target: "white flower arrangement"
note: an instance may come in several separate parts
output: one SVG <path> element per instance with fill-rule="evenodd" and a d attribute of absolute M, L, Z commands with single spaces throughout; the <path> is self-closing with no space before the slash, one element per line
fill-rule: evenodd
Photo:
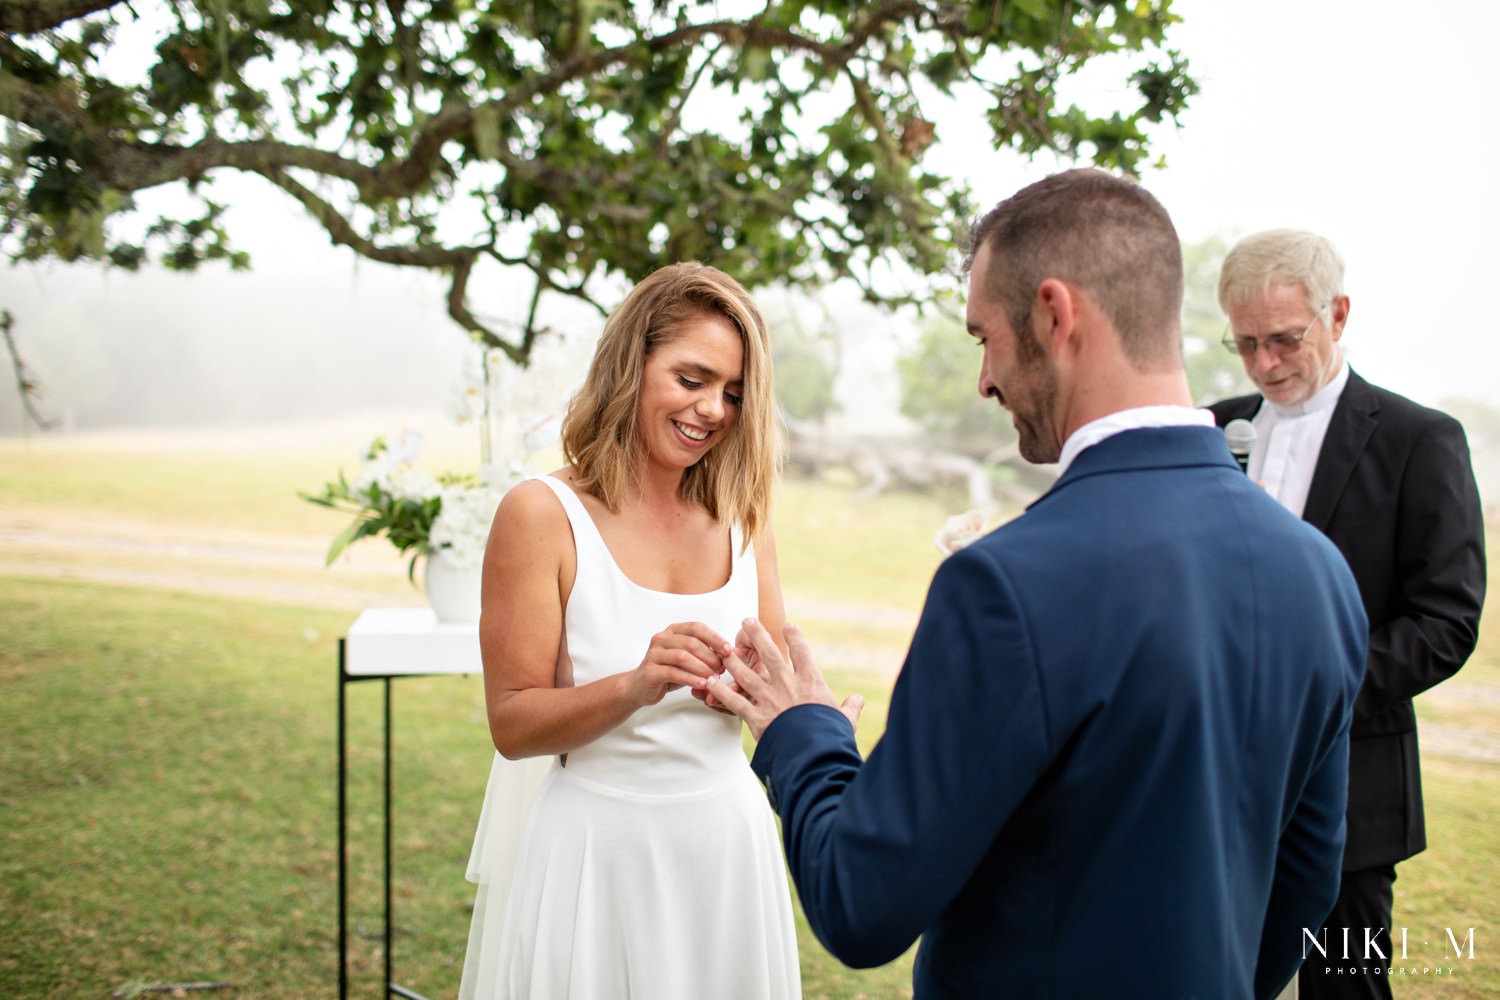
<path fill-rule="evenodd" d="M 400 552 L 413 554 L 409 575 L 414 575 L 417 558 L 442 550 L 456 566 L 475 567 L 482 561 L 490 520 L 503 494 L 520 476 L 485 479 L 447 474 L 435 478 L 415 464 L 423 443 L 420 433 L 404 432 L 391 444 L 377 437 L 367 449 L 363 466 L 351 483 L 342 473 L 319 494 L 300 494 L 309 502 L 354 514 L 354 521 L 332 541 L 326 560 L 330 565 L 347 546 L 360 538 L 384 535 Z"/>
<path fill-rule="evenodd" d="M 553 388 L 567 364 L 552 351 L 553 362 L 524 373 L 499 350 L 477 351 L 470 360 L 457 396 L 449 406 L 449 416 L 459 423 L 478 423 L 482 458 L 478 475 L 446 473 L 435 477 L 415 464 L 425 441 L 419 432 L 406 430 L 388 440 L 377 437 L 365 452 L 363 465 L 351 483 L 342 472 L 318 494 L 300 493 L 306 501 L 355 515 L 352 523 L 335 537 L 326 556 L 330 565 L 350 543 L 362 538 L 383 535 L 404 554 L 412 553 L 409 575 L 414 581 L 417 558 L 440 552 L 457 568 L 475 568 L 481 564 L 493 515 L 506 491 L 525 476 L 526 456 L 555 440 L 558 420 L 546 407 L 559 407 L 569 394 Z M 547 414 L 527 421 L 521 414 Z M 494 401 L 504 399 L 505 407 L 497 407 Z M 498 444 L 503 460 L 495 460 Z"/>
<path fill-rule="evenodd" d="M 510 484 L 496 485 L 481 483 L 477 485 L 449 487 L 441 491 L 441 505 L 428 536 L 429 552 L 443 552 L 455 568 L 466 569 L 476 568 L 481 564 L 495 511 Z"/>

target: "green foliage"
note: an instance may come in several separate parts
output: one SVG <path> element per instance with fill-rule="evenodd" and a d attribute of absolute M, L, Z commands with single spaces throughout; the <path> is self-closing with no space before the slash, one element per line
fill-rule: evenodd
<path fill-rule="evenodd" d="M 818 420 L 837 409 L 834 393 L 835 368 L 830 359 L 832 348 L 827 340 L 820 340 L 811 335 L 795 319 L 773 325 L 772 332 L 777 398 L 784 412 L 795 420 Z"/>
<path fill-rule="evenodd" d="M 1221 342 L 1227 322 L 1217 300 L 1217 287 L 1219 272 L 1228 247 L 1222 238 L 1213 237 L 1196 244 L 1183 244 L 1185 287 L 1183 319 L 1183 338 L 1186 370 L 1193 399 L 1197 404 L 1205 404 L 1253 390 L 1238 356 L 1224 349 Z"/>
<path fill-rule="evenodd" d="M 475 491 L 491 494 L 496 505 L 502 490 L 485 486 L 471 475 L 444 473 L 435 479 L 412 464 L 421 446 L 421 436 L 407 434 L 394 448 L 379 436 L 371 443 L 359 479 L 351 485 L 342 471 L 318 493 L 299 491 L 298 496 L 310 503 L 353 515 L 353 520 L 333 538 L 324 563 L 331 566 L 348 545 L 363 538 L 384 536 L 404 556 L 411 553 L 407 576 L 413 580 L 418 559 L 435 551 L 434 527 L 443 511 L 445 494 L 456 501 L 459 493 Z"/>
<path fill-rule="evenodd" d="M 975 390 L 979 361 L 977 349 L 956 319 L 938 318 L 926 325 L 916 348 L 898 362 L 902 388 L 902 412 L 917 421 L 926 431 L 953 449 L 980 456 L 1015 439 L 1010 421 L 996 418 L 994 401 L 980 398 Z M 1217 303 L 1217 276 L 1228 248 L 1223 238 L 1215 237 L 1199 243 L 1184 245 L 1185 290 L 1182 333 L 1187 376 L 1194 401 L 1203 404 L 1252 390 L 1239 358 L 1220 345 L 1226 321 Z"/>
<path fill-rule="evenodd" d="M 182 270 L 216 258 L 244 267 L 201 184 L 225 169 L 255 173 L 279 188 L 326 229 L 332 240 L 370 258 L 447 273 L 452 319 L 524 362 L 539 331 L 534 305 L 517 338 L 507 340 L 469 310 L 464 293 L 477 263 L 529 269 L 539 292 L 593 298 L 608 274 L 635 280 L 670 261 L 693 258 L 713 262 L 752 286 L 778 282 L 805 288 L 852 276 L 873 300 L 923 299 L 930 291 L 897 291 L 877 273 L 943 274 L 957 231 L 973 213 L 965 186 L 922 159 L 935 131 L 919 97 L 929 87 L 979 102 L 996 146 L 1029 153 L 1048 148 L 1131 172 L 1147 157 L 1145 125 L 1177 115 L 1196 88 L 1180 55 L 1165 47 L 1172 1 L 868 4 L 838 0 L 774 0 L 738 16 L 704 0 L 538 0 L 394 0 L 382 4 L 326 0 L 291 5 L 260 0 L 134 5 L 121 1 L 81 15 L 70 6 L 6 5 L 0 12 L 0 115 L 11 124 L 0 146 L 0 250 L 19 260 L 92 258 L 131 268 L 155 258 Z M 1056 84 L 1098 56 L 1118 57 L 1129 86 L 1118 107 L 1095 113 L 1058 100 Z M 164 185 L 183 185 L 203 205 L 199 218 L 129 227 L 134 192 Z M 117 51 L 150 52 L 143 66 Z"/>
<path fill-rule="evenodd" d="M 950 450 L 982 457 L 1015 440 L 1014 426 L 993 399 L 981 397 L 976 389 L 982 352 L 958 320 L 941 315 L 925 323 L 915 348 L 898 359 L 898 373 L 902 391 L 901 412 L 914 420 L 937 441 Z"/>
<path fill-rule="evenodd" d="M 330 566 L 349 544 L 363 538 L 385 535 L 401 554 L 412 553 L 411 569 L 414 574 L 416 558 L 428 552 L 428 538 L 442 503 L 440 496 L 413 498 L 398 497 L 375 482 L 356 492 L 340 470 L 336 480 L 326 484 L 322 493 L 299 492 L 299 496 L 310 503 L 351 514 L 355 519 L 334 537 L 324 563 Z"/>

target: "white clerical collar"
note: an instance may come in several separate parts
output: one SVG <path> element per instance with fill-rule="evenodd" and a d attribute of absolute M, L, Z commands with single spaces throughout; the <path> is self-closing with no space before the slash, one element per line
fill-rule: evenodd
<path fill-rule="evenodd" d="M 1346 360 L 1341 363 L 1339 371 L 1332 380 L 1303 402 L 1299 403 L 1284 405 L 1267 400 L 1280 418 L 1292 418 L 1334 408 L 1347 383 L 1350 369 Z"/>
<path fill-rule="evenodd" d="M 1214 417 L 1208 410 L 1178 405 L 1153 405 L 1117 411 L 1083 425 L 1071 434 L 1063 446 L 1058 464 L 1058 476 L 1062 477 L 1079 454 L 1087 448 L 1119 433 L 1135 429 L 1186 426 L 1215 427 Z"/>

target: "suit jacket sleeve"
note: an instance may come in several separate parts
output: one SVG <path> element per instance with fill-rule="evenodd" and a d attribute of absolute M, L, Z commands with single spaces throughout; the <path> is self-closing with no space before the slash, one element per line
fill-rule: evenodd
<path fill-rule="evenodd" d="M 1392 592 L 1388 609 L 1371 608 L 1372 628 L 1365 683 L 1356 706 L 1356 717 L 1369 718 L 1410 699 L 1457 672 L 1475 646 L 1485 590 L 1484 532 L 1481 506 L 1463 430 L 1457 422 L 1445 416 L 1431 423 L 1414 443 L 1399 489 Z"/>
<path fill-rule="evenodd" d="M 975 546 L 949 557 L 937 571 L 905 665 L 895 685 L 885 735 L 862 765 L 847 721 L 831 708 L 808 706 L 787 711 L 767 728 L 752 760 L 782 819 L 789 866 L 813 931 L 833 955 L 852 967 L 869 967 L 897 958 L 934 921 L 974 872 L 1000 827 L 1047 765 L 1048 753 L 1042 695 L 1028 633 L 1013 587 L 999 566 Z"/>
<path fill-rule="evenodd" d="M 1349 692 L 1336 719 L 1337 733 L 1309 778 L 1279 842 L 1271 891 L 1256 966 L 1254 993 L 1257 998 L 1275 997 L 1301 965 L 1304 952 L 1303 929 L 1322 927 L 1337 898 L 1346 829 L 1345 805 L 1348 787 L 1350 706 L 1358 674 L 1352 675 Z"/>

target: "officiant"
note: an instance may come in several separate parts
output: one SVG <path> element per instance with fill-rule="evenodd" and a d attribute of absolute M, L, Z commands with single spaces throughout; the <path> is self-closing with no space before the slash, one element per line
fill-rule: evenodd
<path fill-rule="evenodd" d="M 1331 242 L 1315 233 L 1281 228 L 1248 236 L 1232 247 L 1220 271 L 1219 300 L 1230 321 L 1224 343 L 1238 354 L 1258 393 L 1223 401 L 1211 407 L 1219 424 L 1249 418 L 1257 432 L 1246 471 L 1281 504 L 1329 537 L 1350 564 L 1372 629 L 1364 681 L 1356 700 L 1351 736 L 1347 837 L 1339 896 L 1320 940 L 1342 941 L 1345 927 L 1359 943 L 1370 939 L 1389 958 L 1396 864 L 1426 848 L 1414 697 L 1457 672 L 1475 648 L 1486 583 L 1482 510 L 1463 429 L 1455 419 L 1365 381 L 1345 361 L 1342 338 L 1352 305 L 1343 285 L 1344 263 Z M 1389 976 L 1375 970 L 1380 956 L 1361 947 L 1357 963 L 1309 962 L 1299 974 L 1300 1000 L 1391 998 Z"/>

